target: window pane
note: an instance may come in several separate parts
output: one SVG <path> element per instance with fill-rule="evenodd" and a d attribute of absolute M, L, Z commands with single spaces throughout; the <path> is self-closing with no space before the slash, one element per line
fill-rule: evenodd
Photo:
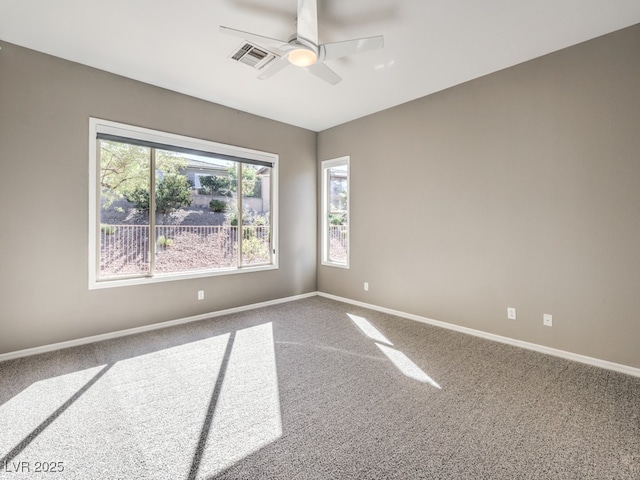
<path fill-rule="evenodd" d="M 347 260 L 348 246 L 348 214 L 347 210 L 348 200 L 347 164 L 332 167 L 327 169 L 327 178 L 328 190 L 327 194 L 328 208 L 328 259 L 330 262 L 346 264 Z"/>
<path fill-rule="evenodd" d="M 160 273 L 171 273 L 212 269 L 230 268 L 236 266 L 237 248 L 237 226 L 234 225 L 236 197 L 236 189 L 230 171 L 235 169 L 235 163 L 211 158 L 160 150 L 156 150 L 156 251 L 155 272 Z"/>
<path fill-rule="evenodd" d="M 329 188 L 329 208 L 331 212 L 342 213 L 346 213 L 347 203 L 347 165 L 341 165 L 339 166 L 328 168 Z"/>
<path fill-rule="evenodd" d="M 266 264 L 271 263 L 270 220 L 270 190 L 271 168 L 247 164 L 242 164 L 242 219 L 243 227 L 242 250 L 242 266 Z"/>
<path fill-rule="evenodd" d="M 111 141 L 99 141 L 100 169 L 100 254 L 98 278 L 111 278 L 115 277 L 148 274 L 150 270 L 149 251 L 149 217 L 148 210 L 150 175 L 150 149 Z"/>

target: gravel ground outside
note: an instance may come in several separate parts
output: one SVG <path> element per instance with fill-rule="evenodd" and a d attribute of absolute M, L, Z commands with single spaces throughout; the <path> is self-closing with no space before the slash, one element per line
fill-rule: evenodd
<path fill-rule="evenodd" d="M 159 225 L 224 225 L 226 218 L 225 213 L 220 213 L 212 212 L 209 208 L 193 207 L 185 207 L 169 215 L 157 215 L 156 222 Z M 117 201 L 110 208 L 101 210 L 101 223 L 111 225 L 145 225 L 148 221 L 148 215 L 135 208 L 125 201 Z"/>

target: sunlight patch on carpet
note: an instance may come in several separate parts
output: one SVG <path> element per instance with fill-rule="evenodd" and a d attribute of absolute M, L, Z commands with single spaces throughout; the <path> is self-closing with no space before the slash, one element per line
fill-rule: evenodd
<path fill-rule="evenodd" d="M 377 342 L 384 343 L 388 345 L 393 345 L 393 343 L 388 340 L 379 330 L 366 319 L 360 316 L 355 315 L 347 313 L 347 315 L 361 331 L 371 339 Z"/>
<path fill-rule="evenodd" d="M 264 324 L 237 331 L 211 427 L 201 462 L 200 472 L 210 475 L 225 469 L 254 452 L 279 438 L 282 434 L 281 415 L 272 323 Z"/>
<path fill-rule="evenodd" d="M 437 383 L 418 366 L 402 352 L 376 342 L 377 346 L 398 369 L 403 374 L 408 377 L 423 383 L 427 383 L 441 390 L 441 386 Z"/>
<path fill-rule="evenodd" d="M 360 330 L 368 337 L 373 340 L 377 346 L 402 374 L 417 381 L 429 384 L 441 390 L 441 386 L 428 375 L 406 355 L 400 351 L 392 347 L 393 343 L 373 325 L 370 321 L 363 317 L 348 313 L 346 314 Z"/>
<path fill-rule="evenodd" d="M 29 435 L 36 430 L 53 414 L 81 389 L 107 365 L 102 365 L 91 368 L 53 377 L 35 382 L 18 394 L 0 406 L 0 458 L 4 458 L 8 453 Z"/>

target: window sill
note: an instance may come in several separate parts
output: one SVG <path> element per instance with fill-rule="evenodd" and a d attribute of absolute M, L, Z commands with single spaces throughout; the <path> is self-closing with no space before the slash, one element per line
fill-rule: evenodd
<path fill-rule="evenodd" d="M 224 269 L 213 271 L 197 271 L 159 275 L 152 277 L 142 277 L 115 279 L 100 280 L 90 279 L 89 284 L 89 290 L 151 284 L 158 283 L 210 277 L 259 272 L 263 271 L 276 270 L 280 267 L 276 265 L 264 265 L 260 266 Z"/>
<path fill-rule="evenodd" d="M 350 268 L 348 264 L 344 264 L 329 262 L 324 261 L 320 263 L 323 266 L 335 267 L 339 268 L 348 269 Z"/>

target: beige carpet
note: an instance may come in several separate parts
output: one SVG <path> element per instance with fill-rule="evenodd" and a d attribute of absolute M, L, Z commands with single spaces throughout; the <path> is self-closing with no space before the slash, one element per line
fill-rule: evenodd
<path fill-rule="evenodd" d="M 322 298 L 313 298 L 38 356 L 0 363 L 0 478 L 120 479 L 343 479 L 607 479 L 640 479 L 640 379 L 476 338 Z"/>

